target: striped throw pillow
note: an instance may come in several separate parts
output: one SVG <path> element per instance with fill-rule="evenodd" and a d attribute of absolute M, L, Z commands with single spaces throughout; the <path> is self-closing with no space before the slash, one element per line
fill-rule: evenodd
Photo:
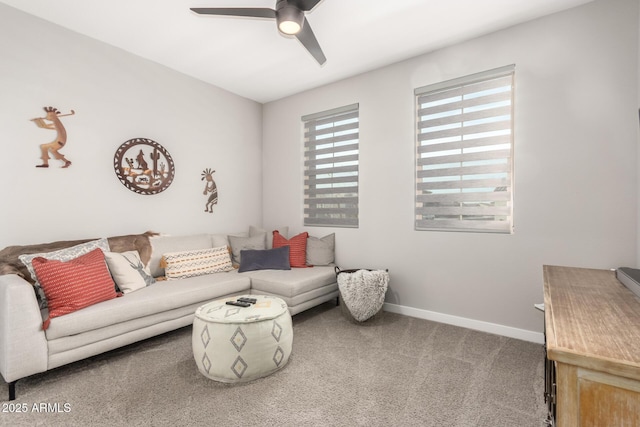
<path fill-rule="evenodd" d="M 163 254 L 161 265 L 165 270 L 165 275 L 168 280 L 178 279 L 198 276 L 221 272 L 226 272 L 233 269 L 228 249 L 225 245 L 221 247 L 168 253 Z"/>
<path fill-rule="evenodd" d="M 273 248 L 277 248 L 285 246 L 289 246 L 290 250 L 289 256 L 290 260 L 290 266 L 293 268 L 300 268 L 307 267 L 306 262 L 306 248 L 308 233 L 304 232 L 297 235 L 288 240 L 281 235 L 276 229 L 273 233 Z"/>
<path fill-rule="evenodd" d="M 47 301 L 43 290 L 32 265 L 32 260 L 37 257 L 45 258 L 51 260 L 69 261 L 87 253 L 99 247 L 104 252 L 110 251 L 109 243 L 107 238 L 98 239 L 70 247 L 44 253 L 24 254 L 19 256 L 19 260 L 26 266 L 34 282 L 34 286 L 36 290 L 37 299 L 41 309 L 47 308 Z"/>

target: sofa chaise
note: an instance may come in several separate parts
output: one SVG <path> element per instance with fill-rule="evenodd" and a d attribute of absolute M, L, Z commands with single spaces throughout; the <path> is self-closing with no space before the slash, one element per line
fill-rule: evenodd
<path fill-rule="evenodd" d="M 74 241 L 63 241 L 39 245 L 7 247 L 0 252 L 0 373 L 9 386 L 9 400 L 15 399 L 15 384 L 19 379 L 64 365 L 192 324 L 197 307 L 211 300 L 251 293 L 277 296 L 286 302 L 292 315 L 332 299 L 337 299 L 339 295 L 332 256 L 333 240 L 328 244 L 322 239 L 309 238 L 309 247 L 320 245 L 321 251 L 316 253 L 324 261 L 309 268 L 274 269 L 262 259 L 252 267 L 247 267 L 237 258 L 244 254 L 268 254 L 277 252 L 282 260 L 282 251 L 270 248 L 270 236 L 252 227 L 247 235 L 200 234 L 185 236 L 160 236 L 153 233 Z M 104 254 L 108 270 L 113 279 L 115 296 L 56 316 L 60 309 L 47 307 L 42 301 L 50 294 L 35 279 L 45 278 L 43 264 L 65 267 L 98 254 Z M 111 259 L 128 259 L 132 270 L 136 270 L 145 282 L 133 290 L 119 283 L 119 271 L 112 267 Z M 203 253 L 217 253 L 216 261 L 205 266 L 179 263 L 190 256 L 198 258 Z M 83 247 L 86 254 L 76 257 L 77 253 L 61 255 L 58 261 L 50 261 L 47 255 L 61 253 Z M 21 258 L 31 262 L 37 273 L 34 278 L 28 266 Z M 107 248 L 90 249 L 93 244 L 105 244 Z M 126 256 L 134 255 L 132 263 Z M 128 277 L 136 274 L 127 270 Z"/>

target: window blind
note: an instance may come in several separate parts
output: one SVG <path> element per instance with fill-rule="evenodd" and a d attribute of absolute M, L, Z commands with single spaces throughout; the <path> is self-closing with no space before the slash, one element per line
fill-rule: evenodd
<path fill-rule="evenodd" d="M 437 230 L 499 232 L 512 233 L 513 183 L 513 95 L 515 66 L 511 65 L 470 76 L 416 89 L 416 177 L 415 228 L 419 230 Z"/>
<path fill-rule="evenodd" d="M 359 110 L 358 103 L 348 106 L 301 117 L 304 124 L 304 225 L 321 226 L 358 227 Z"/>

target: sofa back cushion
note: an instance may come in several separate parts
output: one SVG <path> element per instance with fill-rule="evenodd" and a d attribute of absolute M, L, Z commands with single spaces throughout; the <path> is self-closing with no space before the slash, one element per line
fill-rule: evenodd
<path fill-rule="evenodd" d="M 128 251 L 137 251 L 143 264 L 148 266 L 152 250 L 149 238 L 158 235 L 158 233 L 152 231 L 148 231 L 142 234 L 126 235 L 110 237 L 107 238 L 111 252 L 115 252 L 120 253 Z"/>
<path fill-rule="evenodd" d="M 228 239 L 226 234 L 211 234 L 212 246 L 212 247 L 229 246 L 229 244 Z"/>
<path fill-rule="evenodd" d="M 33 284 L 34 280 L 26 265 L 19 260 L 19 256 L 29 254 L 46 253 L 75 246 L 97 240 L 97 238 L 89 239 L 67 241 L 58 241 L 31 245 L 9 246 L 0 251 L 0 274 L 16 274 Z M 111 251 L 116 252 L 121 252 L 135 250 L 139 253 L 143 264 L 148 265 L 151 252 L 151 246 L 149 242 L 149 237 L 158 234 L 152 231 L 148 231 L 142 234 L 117 236 L 107 238 L 108 244 Z"/>
<path fill-rule="evenodd" d="M 165 235 L 155 236 L 150 239 L 152 251 L 148 265 L 152 276 L 157 277 L 166 275 L 164 269 L 161 265 L 162 256 L 167 253 L 212 248 L 212 236 L 209 234 L 194 234 L 196 235 L 178 236 L 169 236 Z"/>
<path fill-rule="evenodd" d="M 17 274 L 32 284 L 35 284 L 35 278 L 25 263 L 20 260 L 20 256 L 32 254 L 42 254 L 52 252 L 97 240 L 98 239 L 83 239 L 85 240 L 63 241 L 59 241 L 41 244 L 8 246 L 0 251 L 0 263 L 2 263 L 3 274 Z"/>
<path fill-rule="evenodd" d="M 43 324 L 43 329 L 47 329 L 51 318 L 58 317 L 97 303 L 111 299 L 116 297 L 115 284 L 112 279 L 106 264 L 104 254 L 99 247 L 70 261 L 62 261 L 37 257 L 32 260 L 32 264 L 46 296 L 48 302 L 49 316 Z"/>
<path fill-rule="evenodd" d="M 266 235 L 266 245 L 265 249 L 273 249 L 273 231 L 276 230 L 280 233 L 280 235 L 287 239 L 288 235 L 288 226 L 283 226 L 269 230 L 255 226 L 250 226 L 249 231 L 249 238 L 263 233 Z"/>
<path fill-rule="evenodd" d="M 35 276 L 29 269 L 31 265 L 30 260 L 26 265 L 18 258 L 23 255 L 32 255 L 30 259 L 38 256 L 49 258 L 51 253 L 100 240 L 101 239 L 88 239 L 68 241 L 58 241 L 31 245 L 9 246 L 0 251 L 0 274 L 15 274 L 22 277 L 33 285 L 37 283 Z M 107 238 L 108 246 L 103 246 L 105 251 L 120 252 L 135 250 L 139 253 L 143 264 L 148 265 L 151 252 L 151 246 L 149 242 L 149 237 L 158 234 L 152 231 L 148 231 L 142 234 L 116 236 Z M 35 288 L 38 301 L 42 308 L 46 308 L 46 301 L 42 290 L 39 286 Z M 78 256 L 80 253 L 76 253 L 72 256 Z"/>

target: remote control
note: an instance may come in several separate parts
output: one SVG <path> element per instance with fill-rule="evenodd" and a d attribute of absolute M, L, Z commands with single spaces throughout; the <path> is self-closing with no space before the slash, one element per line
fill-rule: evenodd
<path fill-rule="evenodd" d="M 242 307 L 248 307 L 252 304 L 246 303 L 248 302 L 236 301 L 227 301 L 226 304 L 229 305 L 237 306 Z"/>
<path fill-rule="evenodd" d="M 241 297 L 240 299 L 239 297 L 237 301 L 244 302 L 248 303 L 253 304 L 257 303 L 257 299 L 253 298 Z"/>

